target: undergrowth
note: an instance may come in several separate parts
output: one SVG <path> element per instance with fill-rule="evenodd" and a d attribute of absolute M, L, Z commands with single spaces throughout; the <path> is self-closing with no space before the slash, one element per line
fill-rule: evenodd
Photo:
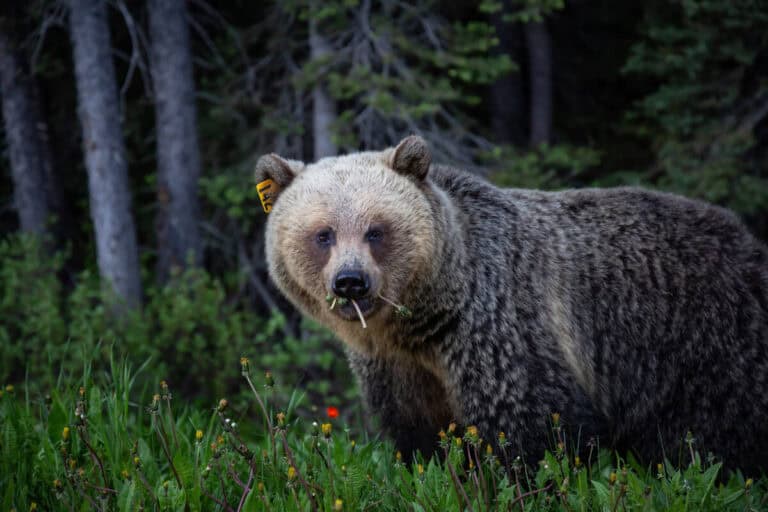
<path fill-rule="evenodd" d="M 154 389 L 137 389 L 135 384 L 144 367 L 132 372 L 128 363 L 112 360 L 108 367 L 97 371 L 86 363 L 78 380 L 60 379 L 47 395 L 38 396 L 25 385 L 6 385 L 0 397 L 0 505 L 3 510 L 175 510 L 272 511 L 295 510 L 406 510 L 425 511 L 462 510 L 561 510 L 565 511 L 670 510 L 722 510 L 755 511 L 768 509 L 767 481 L 750 479 L 735 471 L 726 482 L 719 464 L 703 460 L 691 446 L 690 459 L 679 468 L 668 462 L 647 468 L 602 449 L 583 460 L 573 455 L 561 434 L 558 415 L 552 415 L 552 430 L 558 445 L 532 467 L 515 458 L 503 433 L 492 445 L 479 438 L 477 430 L 471 426 L 462 431 L 450 424 L 436 439 L 441 457 L 404 462 L 389 442 L 354 435 L 332 409 L 312 420 L 296 392 L 282 404 L 273 375 L 255 375 L 247 358 L 240 359 L 243 388 L 250 392 L 249 398 L 222 399 L 208 408 L 185 404 L 167 382 L 158 380 Z"/>

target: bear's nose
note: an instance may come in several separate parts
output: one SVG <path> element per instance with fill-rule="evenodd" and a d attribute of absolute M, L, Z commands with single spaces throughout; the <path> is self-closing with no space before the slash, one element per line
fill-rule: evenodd
<path fill-rule="evenodd" d="M 369 282 L 367 277 L 362 271 L 342 271 L 337 274 L 332 285 L 333 292 L 339 297 L 350 299 L 358 299 L 363 297 L 369 292 Z"/>

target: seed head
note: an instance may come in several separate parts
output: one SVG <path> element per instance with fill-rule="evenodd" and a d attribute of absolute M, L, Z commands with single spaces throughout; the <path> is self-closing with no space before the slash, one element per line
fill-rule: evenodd
<path fill-rule="evenodd" d="M 225 398 L 221 398 L 218 404 L 217 411 L 220 413 L 227 409 L 228 405 L 228 401 Z"/>

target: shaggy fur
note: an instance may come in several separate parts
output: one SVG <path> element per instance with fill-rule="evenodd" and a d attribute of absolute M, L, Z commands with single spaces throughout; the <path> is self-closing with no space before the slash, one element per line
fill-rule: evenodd
<path fill-rule="evenodd" d="M 600 445 L 634 450 L 647 463 L 677 457 L 681 439 L 692 429 L 699 449 L 716 453 L 730 466 L 748 469 L 768 467 L 768 252 L 731 212 L 677 196 L 632 188 L 577 190 L 551 193 L 497 188 L 467 173 L 433 164 L 423 139 L 409 136 L 396 149 L 329 158 L 307 165 L 264 156 L 257 167 L 258 179 L 279 177 L 283 189 L 267 222 L 267 257 L 272 278 L 297 307 L 333 330 L 346 343 L 349 359 L 370 408 L 378 414 L 402 451 L 433 451 L 437 432 L 452 420 L 477 427 L 484 439 L 494 439 L 503 430 L 521 454 L 538 457 L 548 445 L 550 413 L 557 412 L 583 448 L 588 438 L 599 435 Z M 347 309 L 330 310 L 325 298 L 339 269 L 360 267 L 371 276 L 371 296 L 366 309 L 367 329 Z M 383 226 L 385 245 L 375 247 L 364 238 L 371 225 Z M 413 317 L 403 318 L 377 297 L 378 293 L 413 310 Z M 331 229 L 334 244 L 318 251 L 315 232 Z"/>

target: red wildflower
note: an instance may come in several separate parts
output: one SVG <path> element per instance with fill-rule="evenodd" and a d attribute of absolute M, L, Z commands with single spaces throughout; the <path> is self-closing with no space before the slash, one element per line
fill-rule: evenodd
<path fill-rule="evenodd" d="M 333 406 L 329 406 L 326 410 L 327 416 L 332 419 L 337 418 L 339 415 L 339 409 Z"/>

